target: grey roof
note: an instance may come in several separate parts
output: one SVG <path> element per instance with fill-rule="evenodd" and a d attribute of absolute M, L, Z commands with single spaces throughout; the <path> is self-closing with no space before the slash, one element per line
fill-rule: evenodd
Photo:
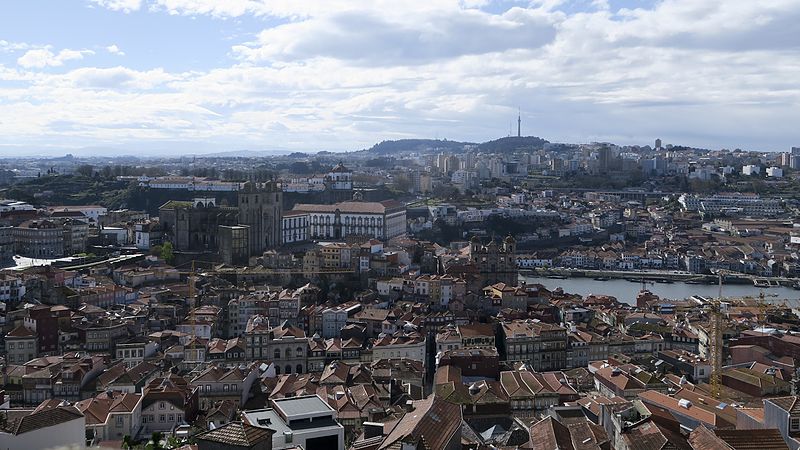
<path fill-rule="evenodd" d="M 290 420 L 296 417 L 315 417 L 321 415 L 326 415 L 331 414 L 334 410 L 321 398 L 317 395 L 309 395 L 311 396 L 292 397 L 272 400 L 274 407 L 279 410 Z"/>
<path fill-rule="evenodd" d="M 242 416 L 246 421 L 255 426 L 272 429 L 279 435 L 283 435 L 284 431 L 291 431 L 291 428 L 289 428 L 275 410 L 271 409 L 261 409 L 257 410 L 243 411 Z"/>

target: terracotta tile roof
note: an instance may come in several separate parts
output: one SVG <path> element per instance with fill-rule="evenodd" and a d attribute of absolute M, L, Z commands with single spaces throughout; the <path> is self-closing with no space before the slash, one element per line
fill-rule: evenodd
<path fill-rule="evenodd" d="M 214 442 L 222 444 L 243 447 L 253 447 L 260 443 L 270 439 L 275 432 L 271 429 L 244 424 L 240 422 L 231 422 L 213 430 L 196 435 L 196 439 L 202 441 Z"/>
<path fill-rule="evenodd" d="M 457 328 L 460 333 L 462 337 L 480 337 L 486 336 L 494 338 L 495 334 L 494 328 L 491 324 L 473 323 L 468 325 L 462 325 Z"/>
<path fill-rule="evenodd" d="M 294 206 L 293 211 L 296 212 L 322 213 L 335 213 L 338 209 L 341 213 L 370 214 L 382 214 L 391 209 L 403 207 L 402 203 L 392 200 L 388 200 L 383 202 L 343 202 L 329 205 L 319 204 L 298 204 Z"/>
<path fill-rule="evenodd" d="M 736 411 L 747 416 L 751 419 L 755 421 L 763 424 L 764 420 L 764 407 L 759 407 L 757 408 L 740 408 Z"/>
<path fill-rule="evenodd" d="M 113 392 L 101 393 L 95 397 L 77 402 L 74 406 L 86 416 L 86 424 L 102 424 L 107 422 L 109 414 L 114 413 L 128 413 L 133 411 L 142 398 L 141 394 Z"/>
<path fill-rule="evenodd" d="M 755 429 L 751 430 L 714 430 L 714 434 L 728 445 L 735 450 L 789 450 L 780 432 L 776 429 Z"/>
<path fill-rule="evenodd" d="M 53 408 L 46 408 L 16 419 L 5 425 L 5 430 L 11 434 L 17 435 L 57 425 L 81 418 L 83 415 L 79 410 L 72 406 L 61 406 Z"/>
<path fill-rule="evenodd" d="M 394 448 L 395 444 L 402 442 L 408 442 L 417 443 L 423 440 L 427 448 L 434 449 L 445 448 L 454 433 L 460 429 L 462 420 L 461 406 L 431 396 L 424 400 L 413 402 L 414 410 L 407 413 L 392 427 L 379 448 L 381 449 Z"/>
<path fill-rule="evenodd" d="M 570 432 L 568 428 L 549 416 L 530 426 L 530 441 L 521 448 L 540 449 L 575 450 Z"/>
<path fill-rule="evenodd" d="M 36 333 L 32 330 L 22 325 L 15 328 L 6 335 L 6 337 L 35 337 Z"/>
<path fill-rule="evenodd" d="M 687 416 L 701 423 L 706 424 L 712 427 L 728 427 L 732 428 L 736 425 L 729 423 L 712 412 L 692 404 L 685 408 L 679 404 L 679 399 L 654 391 L 646 391 L 639 394 L 639 398 L 647 404 L 651 404 L 668 410 L 672 413 Z"/>
<path fill-rule="evenodd" d="M 797 396 L 789 396 L 783 397 L 773 398 L 766 400 L 774 404 L 780 408 L 788 412 L 793 413 L 800 412 L 800 403 Z"/>
<path fill-rule="evenodd" d="M 685 438 L 678 433 L 660 425 L 652 421 L 645 421 L 628 430 L 622 437 L 630 450 L 692 450 L 690 445 Z"/>
<path fill-rule="evenodd" d="M 718 437 L 710 430 L 704 426 L 701 425 L 692 431 L 689 436 L 688 441 L 694 450 L 732 450 L 732 447 Z"/>

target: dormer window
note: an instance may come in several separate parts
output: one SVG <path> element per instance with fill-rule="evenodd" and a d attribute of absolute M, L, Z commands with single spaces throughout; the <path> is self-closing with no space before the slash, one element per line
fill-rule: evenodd
<path fill-rule="evenodd" d="M 800 417 L 791 417 L 790 420 L 790 430 L 793 431 L 800 431 Z"/>

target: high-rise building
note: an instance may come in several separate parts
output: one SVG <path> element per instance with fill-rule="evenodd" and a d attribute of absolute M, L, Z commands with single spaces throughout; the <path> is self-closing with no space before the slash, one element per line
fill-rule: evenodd
<path fill-rule="evenodd" d="M 796 155 L 791 155 L 789 166 L 792 170 L 800 170 L 800 154 Z"/>
<path fill-rule="evenodd" d="M 659 138 L 658 137 L 655 141 L 655 148 L 656 150 L 660 150 L 662 147 L 662 140 Z"/>
<path fill-rule="evenodd" d="M 260 183 L 248 182 L 243 186 L 238 195 L 239 224 L 249 226 L 249 238 L 250 256 L 262 255 L 264 251 L 281 245 L 282 192 L 275 182 Z"/>
<path fill-rule="evenodd" d="M 223 262 L 230 265 L 237 264 L 247 265 L 249 253 L 250 248 L 249 243 L 249 231 L 247 226 L 238 225 L 234 226 L 220 225 L 218 229 L 219 235 L 219 253 Z"/>

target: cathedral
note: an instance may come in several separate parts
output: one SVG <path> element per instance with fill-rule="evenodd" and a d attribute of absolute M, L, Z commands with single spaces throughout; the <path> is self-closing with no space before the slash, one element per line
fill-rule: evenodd
<path fill-rule="evenodd" d="M 214 198 L 198 198 L 190 202 L 178 201 L 169 201 L 159 208 L 160 221 L 164 224 L 166 235 L 177 251 L 206 252 L 216 252 L 220 245 L 220 226 L 225 227 L 247 226 L 247 235 L 236 242 L 247 242 L 249 256 L 260 256 L 265 251 L 281 245 L 282 193 L 276 182 L 258 183 L 249 182 L 244 184 L 238 195 L 238 205 L 234 207 L 223 205 L 217 205 Z"/>
<path fill-rule="evenodd" d="M 259 183 L 249 182 L 244 184 L 238 195 L 238 224 L 249 226 L 249 243 L 251 256 L 261 255 L 265 251 L 281 245 L 282 193 L 280 188 L 276 182 Z"/>
<path fill-rule="evenodd" d="M 483 245 L 477 236 L 473 236 L 470 241 L 469 252 L 470 263 L 477 268 L 477 272 L 480 276 L 484 286 L 500 282 L 513 286 L 517 285 L 518 275 L 518 270 L 515 251 L 516 242 L 514 238 L 509 235 L 503 241 L 501 245 L 498 245 L 493 238 L 487 245 Z"/>

